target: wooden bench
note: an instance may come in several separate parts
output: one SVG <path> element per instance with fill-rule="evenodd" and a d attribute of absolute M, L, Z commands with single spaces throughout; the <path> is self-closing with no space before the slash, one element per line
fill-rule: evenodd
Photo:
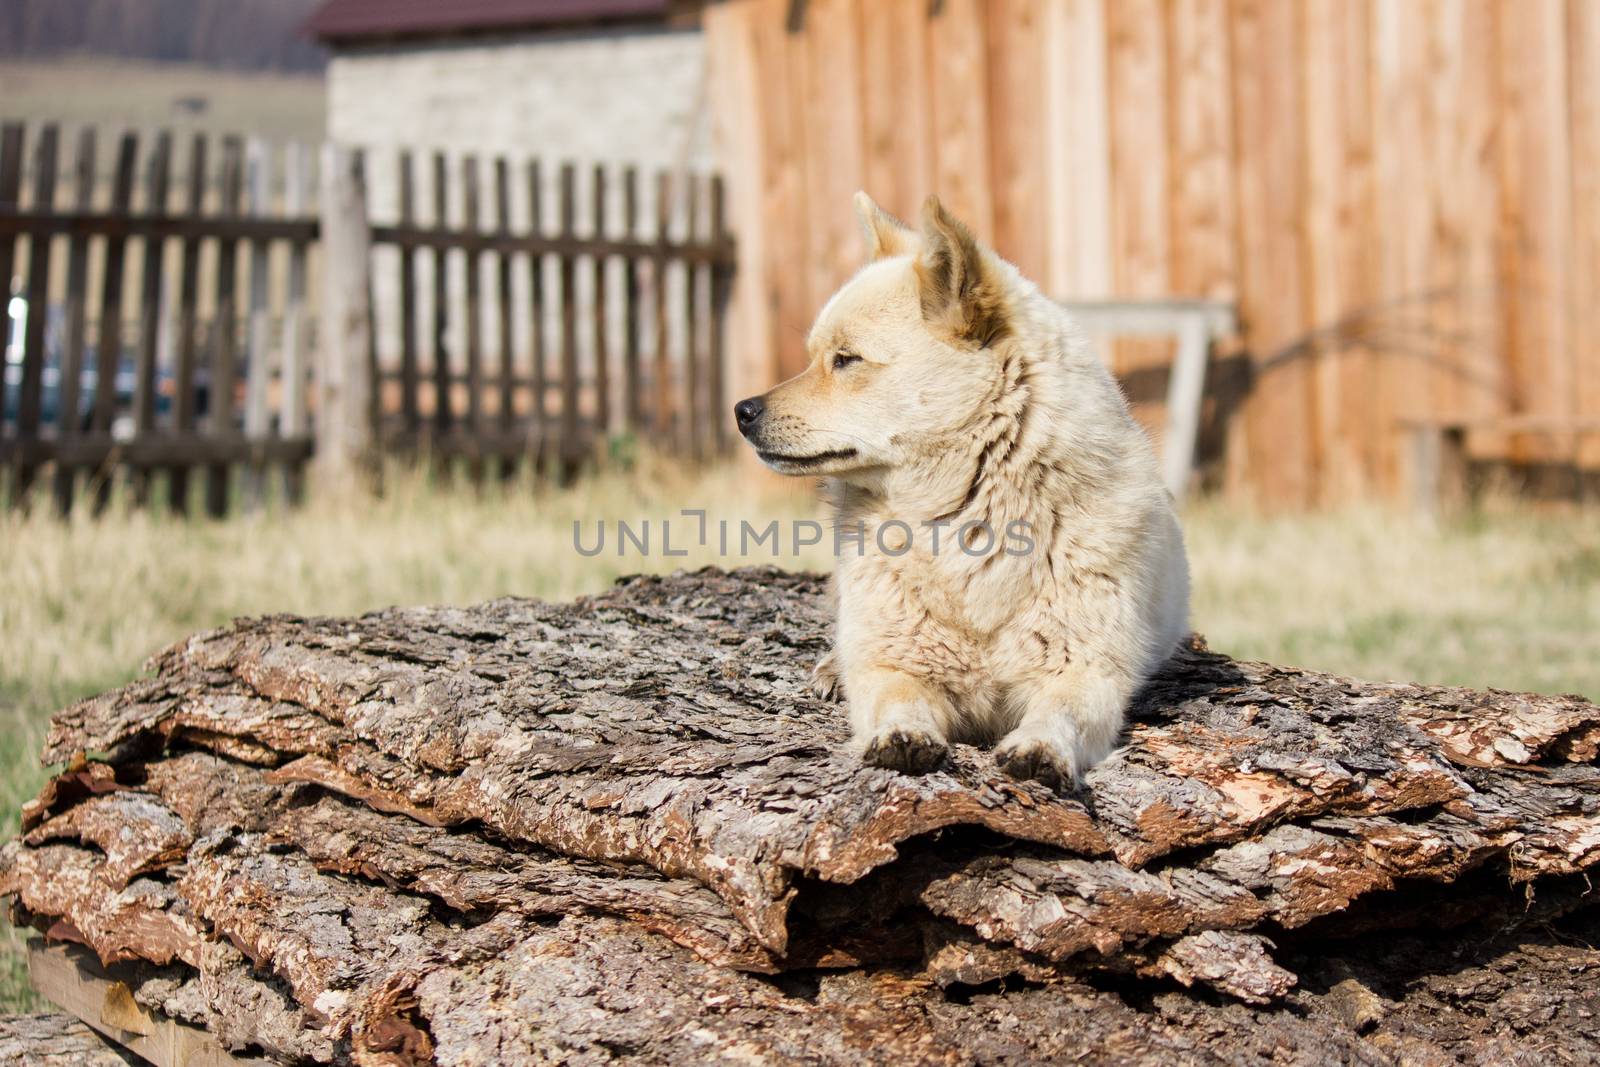
<path fill-rule="evenodd" d="M 1209 355 L 1216 340 L 1238 333 L 1238 320 L 1233 303 L 1200 299 L 1148 300 L 1060 301 L 1072 314 L 1084 332 L 1093 336 L 1152 336 L 1175 337 L 1178 343 L 1169 381 L 1161 464 L 1164 483 L 1178 503 L 1183 501 L 1192 477 Z"/>
<path fill-rule="evenodd" d="M 1475 431 L 1546 436 L 1584 436 L 1600 434 L 1600 417 L 1523 415 L 1475 415 L 1462 416 L 1413 417 L 1400 420 L 1400 426 L 1407 436 L 1412 499 L 1417 512 L 1432 516 L 1462 505 L 1468 497 L 1468 460 L 1466 444 L 1469 432 Z"/>

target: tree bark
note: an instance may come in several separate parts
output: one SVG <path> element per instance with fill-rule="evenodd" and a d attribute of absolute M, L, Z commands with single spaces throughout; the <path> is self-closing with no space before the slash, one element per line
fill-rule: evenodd
<path fill-rule="evenodd" d="M 569 605 L 506 599 L 470 609 L 399 609 L 353 619 L 263 618 L 192 638 L 152 659 L 153 677 L 62 711 L 51 727 L 45 758 L 69 765 L 24 812 L 24 836 L 0 852 L 0 891 L 50 937 L 87 943 L 109 966 L 161 967 L 193 984 L 169 1003 L 237 1047 L 253 1044 L 282 1059 L 402 1063 L 679 1061 L 734 1054 L 786 1062 L 851 1062 L 870 1052 L 909 1062 L 1028 1062 L 1070 1055 L 1102 1061 L 1263 1062 L 1287 1049 L 1290 1062 L 1484 1062 L 1494 1010 L 1449 1001 L 1461 973 L 1477 965 L 1512 982 L 1507 997 L 1556 982 L 1573 1000 L 1513 1022 L 1582 1060 L 1599 1058 L 1592 992 L 1579 991 L 1569 969 L 1600 968 L 1600 955 L 1532 931 L 1600 929 L 1583 893 L 1584 873 L 1600 859 L 1600 710 L 1581 699 L 1368 683 L 1224 657 L 1194 641 L 1138 696 L 1126 745 L 1069 797 L 1003 776 L 987 752 L 958 745 L 945 768 L 919 778 L 862 766 L 848 750 L 843 710 L 809 695 L 808 672 L 828 633 L 820 578 L 754 569 L 633 579 Z M 1480 932 L 1388 955 L 1419 929 L 1465 923 Z"/>

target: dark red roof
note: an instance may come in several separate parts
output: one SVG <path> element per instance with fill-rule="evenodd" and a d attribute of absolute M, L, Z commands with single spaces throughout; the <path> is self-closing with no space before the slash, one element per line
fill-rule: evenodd
<path fill-rule="evenodd" d="M 327 0 L 306 23 L 305 30 L 313 36 L 331 42 L 371 38 L 431 35 L 541 27 L 607 21 L 665 18 L 672 0 Z"/>

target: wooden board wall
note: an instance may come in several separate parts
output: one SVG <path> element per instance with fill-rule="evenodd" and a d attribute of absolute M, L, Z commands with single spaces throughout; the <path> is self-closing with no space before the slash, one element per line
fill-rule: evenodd
<path fill-rule="evenodd" d="M 908 219 L 933 191 L 1047 290 L 1064 298 L 1202 296 L 1238 300 L 1250 373 L 1244 399 L 1224 407 L 1227 486 L 1270 505 L 1308 506 L 1404 491 L 1407 476 L 1401 419 L 1509 413 L 1600 418 L 1600 3 L 1572 0 L 728 0 L 705 10 L 723 160 L 741 232 L 739 385 L 754 391 L 800 369 L 809 319 L 859 256 L 848 194 L 859 186 Z M 1477 432 L 1471 446 L 1480 457 L 1600 466 L 1600 441 Z M 1107 355 L 1128 380 L 1160 378 L 1168 347 L 1122 343 Z"/>

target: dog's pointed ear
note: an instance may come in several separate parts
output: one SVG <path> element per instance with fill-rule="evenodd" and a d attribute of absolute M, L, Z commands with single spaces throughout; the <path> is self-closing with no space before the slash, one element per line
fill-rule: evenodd
<path fill-rule="evenodd" d="M 986 348 L 1006 332 L 1007 326 L 1002 291 L 990 262 L 968 228 L 945 209 L 936 196 L 930 196 L 922 207 L 921 251 L 915 264 L 923 315 L 930 326 L 962 341 Z"/>
<path fill-rule="evenodd" d="M 885 211 L 864 191 L 858 191 L 854 196 L 853 201 L 861 227 L 868 261 L 874 261 L 892 256 L 908 254 L 914 250 L 916 242 L 916 234 L 901 221 Z"/>

